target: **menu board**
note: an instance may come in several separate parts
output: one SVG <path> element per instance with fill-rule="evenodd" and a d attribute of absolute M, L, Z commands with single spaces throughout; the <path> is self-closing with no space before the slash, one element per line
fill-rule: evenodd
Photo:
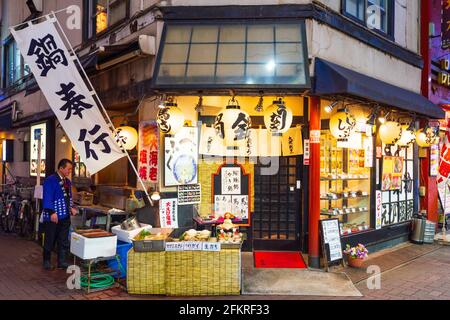
<path fill-rule="evenodd" d="M 191 185 L 182 185 L 178 186 L 178 205 L 180 205 L 197 204 L 201 202 L 201 188 L 200 184 L 195 184 Z"/>
<path fill-rule="evenodd" d="M 333 263 L 339 261 L 343 259 L 342 247 L 341 242 L 339 222 L 339 219 L 330 219 L 326 220 L 320 220 L 322 242 L 323 246 L 324 254 L 328 263 Z"/>
<path fill-rule="evenodd" d="M 391 191 L 400 190 L 402 185 L 402 177 L 403 171 L 404 159 L 403 157 L 383 156 L 382 181 L 382 191 Z"/>

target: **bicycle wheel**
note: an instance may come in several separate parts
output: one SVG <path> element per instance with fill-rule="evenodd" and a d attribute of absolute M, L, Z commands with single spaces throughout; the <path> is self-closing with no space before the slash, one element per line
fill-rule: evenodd
<path fill-rule="evenodd" d="M 7 215 L 6 219 L 7 227 L 7 231 L 11 233 L 14 232 L 15 232 L 16 224 L 17 211 L 15 206 L 16 205 L 12 204 L 11 205 L 7 210 Z"/>
<path fill-rule="evenodd" d="M 20 235 L 23 237 L 28 238 L 32 238 L 33 237 L 34 229 L 34 221 L 32 211 L 29 205 L 24 205 L 22 208 L 23 212 L 23 216 L 21 222 L 20 231 Z"/>

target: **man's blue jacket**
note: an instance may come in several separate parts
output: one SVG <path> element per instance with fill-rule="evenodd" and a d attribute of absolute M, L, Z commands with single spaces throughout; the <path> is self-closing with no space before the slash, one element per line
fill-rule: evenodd
<path fill-rule="evenodd" d="M 64 220 L 70 217 L 70 209 L 73 205 L 72 198 L 71 183 L 69 179 L 65 179 L 69 187 L 69 200 L 67 204 L 66 201 L 64 197 L 63 188 L 64 181 L 61 179 L 57 173 L 55 173 L 45 179 L 43 186 L 43 221 L 50 221 L 50 215 L 55 212 L 56 212 L 58 216 L 58 220 Z M 69 209 L 66 205 L 69 204 Z"/>

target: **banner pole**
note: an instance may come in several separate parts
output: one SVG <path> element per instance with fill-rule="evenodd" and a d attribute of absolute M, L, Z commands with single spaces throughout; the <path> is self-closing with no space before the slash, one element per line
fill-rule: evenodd
<path fill-rule="evenodd" d="M 55 14 L 52 10 L 49 15 L 53 15 L 56 21 L 57 26 L 59 27 L 60 31 L 68 45 L 70 53 L 72 54 L 77 61 L 83 74 L 91 89 L 94 93 L 97 98 L 98 99 L 94 99 L 97 105 L 102 111 L 106 117 L 109 122 L 110 128 L 111 126 L 115 134 L 117 134 L 117 131 L 104 106 L 89 78 L 84 69 L 68 38 Z M 126 155 L 145 193 L 151 205 L 154 204 L 153 203 L 145 185 L 136 168 L 128 152 L 124 147 L 122 141 L 118 138 L 118 142 L 122 150 Z"/>

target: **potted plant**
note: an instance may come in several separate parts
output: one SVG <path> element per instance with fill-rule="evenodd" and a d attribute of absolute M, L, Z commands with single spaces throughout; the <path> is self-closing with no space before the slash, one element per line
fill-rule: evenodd
<path fill-rule="evenodd" d="M 346 254 L 349 266 L 356 268 L 360 268 L 363 264 L 364 260 L 368 258 L 368 251 L 364 245 L 360 244 L 354 247 L 349 246 L 347 243 L 346 250 L 344 250 L 344 254 Z"/>

